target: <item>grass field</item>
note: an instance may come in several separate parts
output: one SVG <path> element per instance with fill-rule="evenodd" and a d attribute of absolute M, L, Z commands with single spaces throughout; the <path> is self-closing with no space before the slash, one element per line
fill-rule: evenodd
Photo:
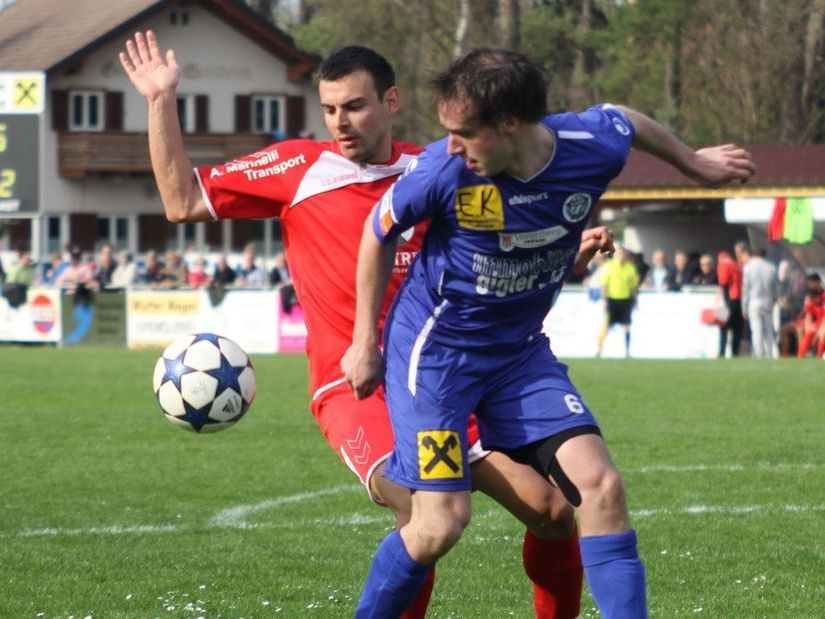
<path fill-rule="evenodd" d="M 157 352 L 0 347 L 0 618 L 32 617 L 343 617 L 351 614 L 374 547 L 393 524 L 387 512 L 371 505 L 353 477 L 324 444 L 307 409 L 306 374 L 302 356 L 254 357 L 260 390 L 249 415 L 234 428 L 214 435 L 193 435 L 164 422 L 151 393 L 151 374 Z M 632 512 L 648 574 L 651 617 L 822 617 L 825 588 L 825 363 L 816 360 L 663 362 L 602 360 L 571 362 L 571 376 L 597 414 L 617 465 L 625 473 Z M 522 527 L 483 496 L 474 497 L 474 519 L 459 545 L 440 564 L 430 617 L 531 617 L 530 590 L 519 563 Z M 585 593 L 582 616 L 597 616 L 591 598 Z"/>

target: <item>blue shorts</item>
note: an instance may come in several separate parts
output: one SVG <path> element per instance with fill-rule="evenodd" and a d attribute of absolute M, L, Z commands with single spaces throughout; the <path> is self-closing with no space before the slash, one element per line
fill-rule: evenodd
<path fill-rule="evenodd" d="M 385 345 L 385 391 L 396 443 L 384 472 L 385 477 L 405 487 L 430 490 L 469 490 L 471 486 L 467 456 L 467 421 L 471 411 L 477 414 L 482 444 L 485 449 L 519 447 L 579 426 L 597 426 L 594 417 L 569 379 L 566 366 L 555 359 L 546 336 L 538 335 L 523 349 L 516 351 L 463 350 L 426 340 L 426 332 L 416 332 L 395 322 Z"/>

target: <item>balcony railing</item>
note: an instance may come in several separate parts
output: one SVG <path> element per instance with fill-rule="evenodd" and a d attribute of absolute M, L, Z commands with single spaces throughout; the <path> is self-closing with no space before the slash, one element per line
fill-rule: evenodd
<path fill-rule="evenodd" d="M 147 135 L 134 133 L 60 133 L 58 140 L 58 158 L 59 174 L 63 177 L 81 177 L 92 172 L 137 173 L 151 173 Z M 265 135 L 200 134 L 183 136 L 186 149 L 194 165 L 204 165 L 223 162 L 262 149 L 272 141 Z"/>

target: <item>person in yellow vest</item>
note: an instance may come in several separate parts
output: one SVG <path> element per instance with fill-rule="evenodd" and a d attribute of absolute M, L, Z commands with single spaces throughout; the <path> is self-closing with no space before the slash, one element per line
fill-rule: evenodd
<path fill-rule="evenodd" d="M 639 274 L 632 256 L 625 247 L 617 246 L 615 257 L 605 263 L 602 270 L 602 292 L 606 301 L 607 311 L 606 321 L 598 338 L 598 345 L 597 356 L 601 356 L 603 344 L 611 327 L 616 324 L 620 325 L 624 332 L 625 350 L 626 358 L 630 353 L 630 333 L 631 315 L 640 281 Z"/>

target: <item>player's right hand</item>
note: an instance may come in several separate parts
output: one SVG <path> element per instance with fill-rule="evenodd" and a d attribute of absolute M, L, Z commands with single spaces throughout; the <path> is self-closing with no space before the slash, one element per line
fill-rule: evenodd
<path fill-rule="evenodd" d="M 379 349 L 374 346 L 363 346 L 353 343 L 341 359 L 341 365 L 345 378 L 357 400 L 363 399 L 371 395 L 382 382 L 383 374 L 383 359 Z"/>
<path fill-rule="evenodd" d="M 154 32 L 150 30 L 145 33 L 137 32 L 134 37 L 126 42 L 126 51 L 119 52 L 119 58 L 128 77 L 139 93 L 148 99 L 153 99 L 165 93 L 175 93 L 181 72 L 175 57 L 174 51 L 170 49 L 166 52 L 165 59 L 159 48 Z"/>

